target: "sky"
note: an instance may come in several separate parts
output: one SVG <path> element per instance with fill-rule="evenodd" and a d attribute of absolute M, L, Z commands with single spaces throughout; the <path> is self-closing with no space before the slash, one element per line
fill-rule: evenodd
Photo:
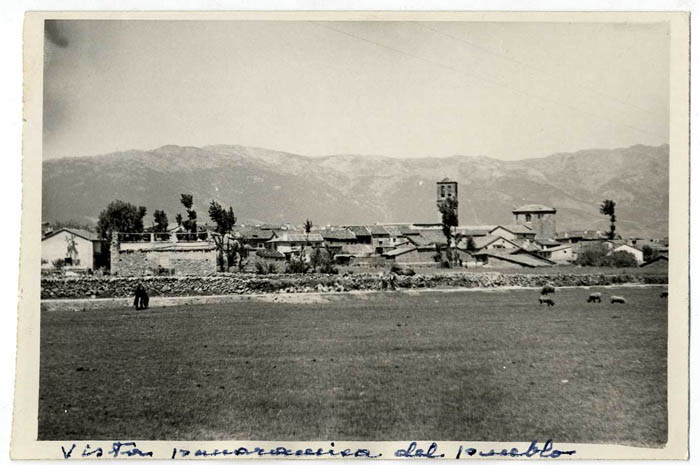
<path fill-rule="evenodd" d="M 134 149 L 147 151 L 164 145 L 201 146 L 217 144 L 236 144 L 286 151 L 309 156 L 352 154 L 400 157 L 486 156 L 509 161 L 592 148 L 615 148 L 637 144 L 658 145 L 668 143 L 669 99 L 669 29 L 666 23 L 377 22 L 72 20 L 45 23 L 43 159 L 94 155 Z"/>

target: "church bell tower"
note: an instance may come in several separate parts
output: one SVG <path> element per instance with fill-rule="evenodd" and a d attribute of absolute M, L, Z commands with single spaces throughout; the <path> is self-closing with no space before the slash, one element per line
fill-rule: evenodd
<path fill-rule="evenodd" d="M 449 179 L 450 178 L 444 178 L 444 179 L 436 183 L 437 189 L 437 193 L 436 202 L 438 207 L 448 199 L 452 198 L 458 203 L 458 183 Z"/>

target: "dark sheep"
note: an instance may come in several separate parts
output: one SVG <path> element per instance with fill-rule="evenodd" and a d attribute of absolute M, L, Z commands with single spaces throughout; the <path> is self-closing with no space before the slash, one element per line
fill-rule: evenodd
<path fill-rule="evenodd" d="M 555 294 L 555 289 L 553 285 L 549 284 L 547 284 L 542 288 L 541 293 L 541 295 Z"/>
<path fill-rule="evenodd" d="M 541 304 L 545 304 L 548 306 L 553 306 L 555 305 L 554 300 L 548 297 L 540 296 L 539 299 L 540 306 Z"/>
<path fill-rule="evenodd" d="M 587 303 L 598 302 L 596 303 L 601 303 L 602 299 L 602 294 L 599 292 L 594 292 L 596 293 L 591 293 L 588 298 Z"/>
<path fill-rule="evenodd" d="M 615 295 L 611 296 L 611 304 L 619 303 L 620 304 L 626 304 L 626 300 L 624 297 L 620 296 L 613 296 Z"/>

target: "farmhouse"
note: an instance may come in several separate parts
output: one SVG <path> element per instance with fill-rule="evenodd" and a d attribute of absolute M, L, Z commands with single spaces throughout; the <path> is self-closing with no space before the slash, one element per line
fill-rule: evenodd
<path fill-rule="evenodd" d="M 555 265 L 553 261 L 533 255 L 521 249 L 492 249 L 475 253 L 476 260 L 486 267 L 509 268 L 532 268 Z"/>
<path fill-rule="evenodd" d="M 475 251 L 480 252 L 488 250 L 497 249 L 518 249 L 520 248 L 517 243 L 497 235 L 489 235 L 485 236 L 479 237 L 474 238 L 474 247 Z"/>
<path fill-rule="evenodd" d="M 386 250 L 393 248 L 391 244 L 391 237 L 389 233 L 383 226 L 379 225 L 369 225 L 365 227 L 367 228 L 371 235 L 371 242 L 377 255 L 380 255 Z"/>
<path fill-rule="evenodd" d="M 536 232 L 528 226 L 523 224 L 516 224 L 514 225 L 499 225 L 491 229 L 487 234 L 492 235 L 499 236 L 512 241 L 518 239 L 535 240 Z"/>
<path fill-rule="evenodd" d="M 386 259 L 387 263 L 392 263 L 408 265 L 429 265 L 433 266 L 437 264 L 434 258 L 436 251 L 434 247 L 430 246 L 424 246 L 406 245 L 381 254 Z"/>
<path fill-rule="evenodd" d="M 286 255 L 300 252 L 303 247 L 311 248 L 323 245 L 323 237 L 317 233 L 311 233 L 307 234 L 284 231 L 281 234 L 266 242 L 266 248 L 273 250 L 276 250 Z"/>
<path fill-rule="evenodd" d="M 346 228 L 334 228 L 332 229 L 326 229 L 318 231 L 318 232 L 322 237 L 326 245 L 326 247 L 334 253 L 342 253 L 344 246 L 353 245 L 357 243 L 357 239 L 354 233 L 350 230 Z"/>
<path fill-rule="evenodd" d="M 436 246 L 444 247 L 447 246 L 447 239 L 440 229 L 416 229 L 417 234 L 414 234 L 407 236 L 408 241 L 412 244 L 419 247 L 428 246 L 432 246 L 433 250 L 436 250 Z"/>
<path fill-rule="evenodd" d="M 355 236 L 357 244 L 372 244 L 372 236 L 369 230 L 366 226 L 347 226 L 347 229 L 351 231 Z"/>
<path fill-rule="evenodd" d="M 569 263 L 575 261 L 578 255 L 576 251 L 577 246 L 574 244 L 566 244 L 543 249 L 535 253 L 539 256 L 553 261 L 559 263 Z"/>
<path fill-rule="evenodd" d="M 256 249 L 264 249 L 266 243 L 276 237 L 276 235 L 274 231 L 270 229 L 264 229 L 254 226 L 246 226 L 242 227 L 234 228 L 233 233 L 234 238 L 238 239 Z"/>
<path fill-rule="evenodd" d="M 98 267 L 105 264 L 102 246 L 103 242 L 96 233 L 82 229 L 70 228 L 62 228 L 46 234 L 42 240 L 42 249 L 41 254 L 42 268 L 50 268 L 56 265 L 94 271 Z"/>

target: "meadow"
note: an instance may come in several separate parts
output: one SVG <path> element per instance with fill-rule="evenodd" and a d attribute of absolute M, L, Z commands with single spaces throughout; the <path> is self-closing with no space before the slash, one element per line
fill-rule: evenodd
<path fill-rule="evenodd" d="M 41 312 L 39 440 L 91 439 L 256 440 L 461 440 L 589 442 L 661 446 L 667 440 L 667 301 L 659 297 L 661 287 L 558 288 L 553 308 L 538 305 L 539 290 L 405 291 L 348 295 L 319 295 L 315 302 L 252 300 L 231 304 L 154 308 L 136 313 L 132 308 Z M 585 304 L 587 295 L 598 290 L 606 296 L 601 304 Z M 611 305 L 610 293 L 626 296 L 627 305 Z"/>

